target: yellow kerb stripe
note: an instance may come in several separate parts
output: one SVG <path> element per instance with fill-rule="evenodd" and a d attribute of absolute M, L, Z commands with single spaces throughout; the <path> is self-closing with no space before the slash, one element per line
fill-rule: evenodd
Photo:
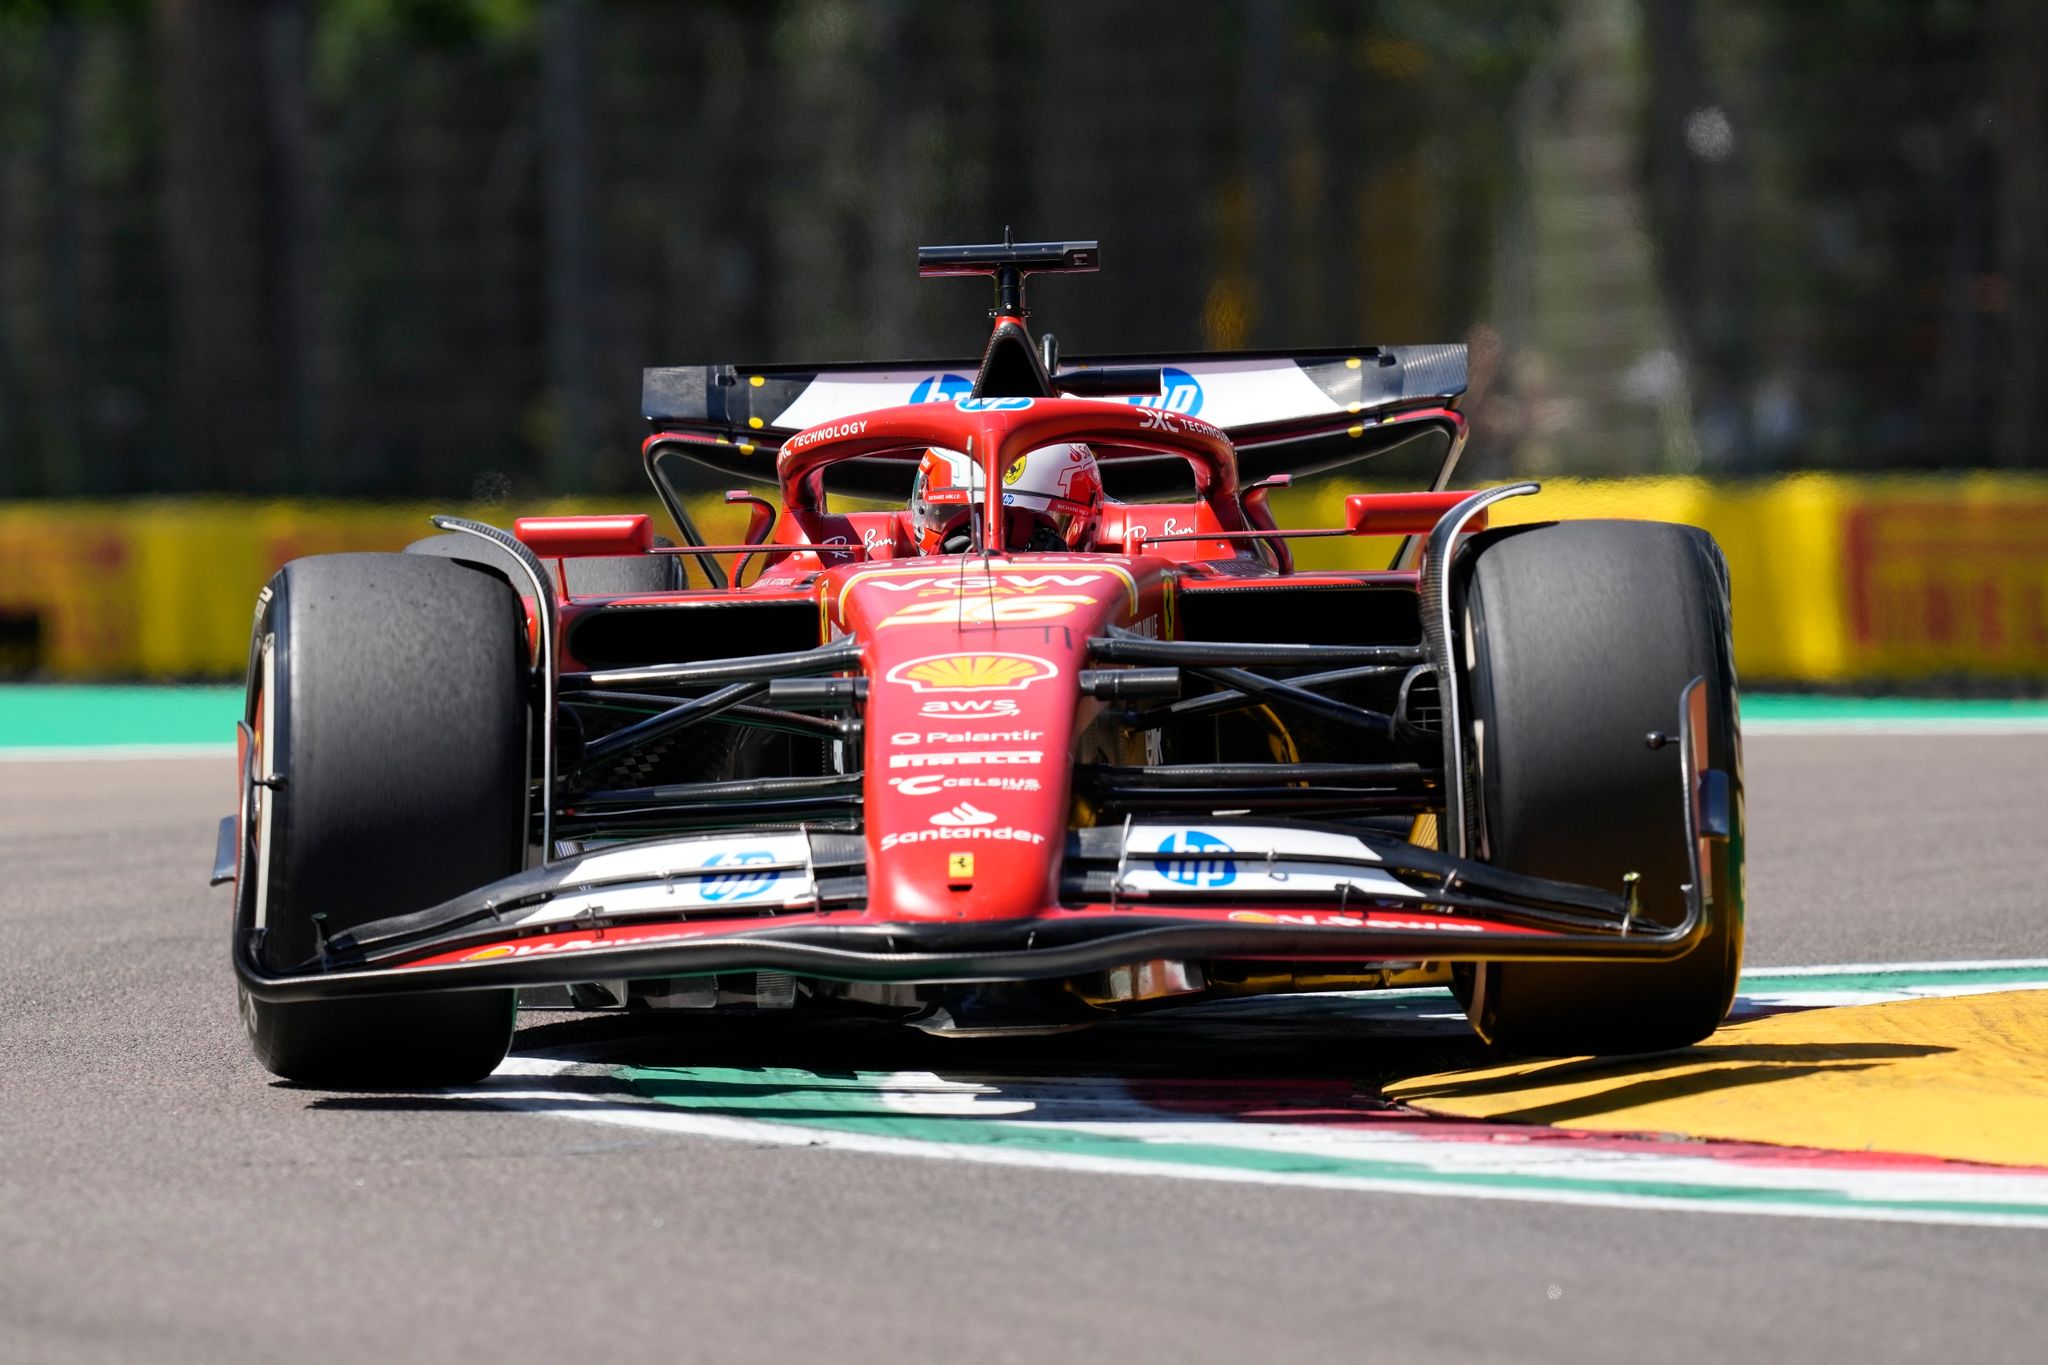
<path fill-rule="evenodd" d="M 1387 1086 L 1386 1096 L 1432 1113 L 1604 1132 L 1650 1132 L 1837 1150 L 1900 1153 L 1990 1163 L 2048 1166 L 2048 989 L 1798 1011 L 1737 1023 L 1686 1052 L 1629 1060 L 1552 1059 L 1418 1077 Z"/>

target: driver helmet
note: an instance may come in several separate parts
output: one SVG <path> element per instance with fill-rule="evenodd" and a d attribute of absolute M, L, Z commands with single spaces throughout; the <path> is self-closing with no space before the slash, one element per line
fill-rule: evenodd
<path fill-rule="evenodd" d="M 1008 548 L 1039 551 L 1084 549 L 1092 544 L 1104 494 L 1095 456 L 1086 444 L 1064 442 L 1034 449 L 1017 459 L 1003 475 L 1002 503 L 1005 509 L 1005 543 Z M 920 554 L 964 553 L 972 548 L 972 510 L 983 501 L 985 483 L 979 463 L 961 452 L 930 446 L 922 457 L 910 501 L 911 522 Z"/>

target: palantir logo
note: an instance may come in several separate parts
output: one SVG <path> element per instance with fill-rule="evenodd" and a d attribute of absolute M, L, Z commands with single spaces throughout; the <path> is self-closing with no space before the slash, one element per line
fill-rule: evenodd
<path fill-rule="evenodd" d="M 972 389 L 972 380 L 962 376 L 949 373 L 929 376 L 916 385 L 908 401 L 913 404 L 947 402 L 970 396 Z"/>
<path fill-rule="evenodd" d="M 704 869 L 733 869 L 702 877 L 699 890 L 705 900 L 715 902 L 747 900 L 765 893 L 777 880 L 778 874 L 771 870 L 748 871 L 744 869 L 763 864 L 773 864 L 776 860 L 774 853 L 764 849 L 715 853 L 702 865 Z"/>
<path fill-rule="evenodd" d="M 1131 405 L 1164 410 L 1183 415 L 1199 414 L 1204 398 L 1203 390 L 1198 380 L 1187 371 L 1173 367 L 1163 367 L 1162 372 L 1162 393 L 1157 396 L 1133 396 L 1124 400 Z"/>
<path fill-rule="evenodd" d="M 1236 878 L 1235 861 L 1229 855 L 1235 851 L 1223 839 L 1198 830 L 1185 830 L 1170 835 L 1159 844 L 1157 851 L 1160 855 L 1187 854 L 1196 856 L 1167 860 L 1159 864 L 1162 875 L 1179 885 L 1200 888 L 1218 888 L 1230 885 Z"/>

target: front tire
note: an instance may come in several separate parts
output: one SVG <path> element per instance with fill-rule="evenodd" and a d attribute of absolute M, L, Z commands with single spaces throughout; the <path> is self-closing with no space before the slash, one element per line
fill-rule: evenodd
<path fill-rule="evenodd" d="M 1732 838 L 1714 845 L 1706 936 L 1682 958 L 1654 963 L 1483 963 L 1461 983 L 1473 1024 L 1486 1040 L 1505 1051 L 1551 1055 L 1648 1052 L 1688 1046 L 1717 1029 L 1732 1003 L 1742 958 L 1743 928 L 1740 740 L 1725 563 L 1710 535 L 1694 527 L 1635 521 L 1582 521 L 1506 529 L 1481 538 L 1474 547 L 1463 616 L 1479 814 L 1473 852 L 1514 871 L 1619 891 L 1625 872 L 1639 872 L 1644 917 L 1672 926 L 1684 915 L 1683 884 L 1691 880 L 1677 746 L 1651 751 L 1645 737 L 1652 731 L 1675 735 L 1682 690 L 1696 677 L 1706 678 L 1709 765 L 1729 774 Z"/>
<path fill-rule="evenodd" d="M 527 658 L 519 599 L 497 576 L 447 557 L 352 553 L 289 562 L 265 589 L 252 650 L 246 717 L 255 736 L 255 774 L 282 780 L 254 790 L 245 886 L 238 886 L 238 934 L 260 929 L 259 959 L 268 972 L 291 972 L 318 955 L 318 930 L 330 936 L 359 924 L 428 906 L 521 870 L 527 839 Z M 291 1081 L 334 1085 L 454 1084 L 488 1075 L 509 1049 L 516 1013 L 515 991 L 495 990 L 279 1004 L 241 995 L 242 1014 L 255 1055 L 268 1070 Z"/>

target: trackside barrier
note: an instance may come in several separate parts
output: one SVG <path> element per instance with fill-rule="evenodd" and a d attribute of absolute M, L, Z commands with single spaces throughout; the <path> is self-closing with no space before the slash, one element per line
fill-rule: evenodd
<path fill-rule="evenodd" d="M 0 503 L 0 673 L 34 673 L 61 678 L 141 677 L 155 679 L 238 678 L 245 665 L 256 593 L 279 565 L 293 558 L 320 553 L 393 550 L 437 532 L 427 519 L 434 512 L 459 512 L 510 525 L 514 509 L 217 498 L 103 502 Z M 668 520 L 652 497 L 563 500 L 517 508 L 522 514 L 646 510 L 663 526 Z"/>
<path fill-rule="evenodd" d="M 1546 479 L 1540 496 L 1501 502 L 1492 512 L 1494 526 L 1568 518 L 1605 517 L 1664 520 L 1700 525 L 1716 536 L 1727 558 L 1732 582 L 1737 665 L 1744 679 L 1815 683 L 1896 682 L 1963 676 L 2006 679 L 2048 676 L 2048 478 L 2011 475 L 1860 478 L 1814 474 L 1758 482 L 1720 483 L 1692 477 L 1605 481 Z M 1280 524 L 1342 524 L 1343 490 L 1320 489 L 1272 499 Z M 1301 567 L 1334 567 L 1331 551 L 1356 553 L 1363 541 L 1295 541 Z M 1371 552 L 1381 563 L 1392 546 Z"/>
<path fill-rule="evenodd" d="M 1793 682 L 1905 681 L 1962 674 L 1999 679 L 2048 676 L 2048 478 L 1983 474 L 1937 479 L 1805 475 L 1748 484 L 1677 478 L 1622 481 L 1550 480 L 1540 496 L 1500 504 L 1494 525 L 1586 516 L 1684 521 L 1711 530 L 1728 556 L 1734 590 L 1737 661 L 1746 678 Z M 313 552 L 395 549 L 432 531 L 426 515 L 442 510 L 508 523 L 515 509 L 197 498 L 164 501 L 0 503 L 0 673 L 62 677 L 233 678 L 243 666 L 255 592 L 280 563 Z M 1342 525 L 1348 483 L 1277 491 L 1271 500 L 1281 525 Z M 1393 540 L 1296 540 L 1295 555 L 1303 567 L 1378 567 L 1393 553 Z M 577 498 L 516 508 L 522 514 L 647 510 L 665 524 L 652 498 Z M 744 534 L 741 515 L 712 497 L 691 508 L 712 541 L 729 543 Z"/>

